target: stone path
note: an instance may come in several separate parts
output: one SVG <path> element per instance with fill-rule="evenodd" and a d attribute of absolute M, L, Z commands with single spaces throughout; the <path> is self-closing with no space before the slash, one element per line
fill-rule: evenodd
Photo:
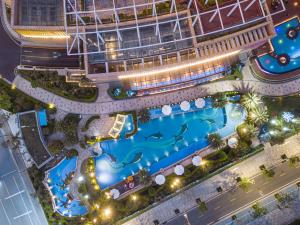
<path fill-rule="evenodd" d="M 275 96 L 281 96 L 299 92 L 300 90 L 300 79 L 280 84 L 273 84 L 265 83 L 255 80 L 243 80 L 239 81 L 233 80 L 214 82 L 182 90 L 175 92 L 171 92 L 152 96 L 148 96 L 131 99 L 112 101 L 101 101 L 99 97 L 96 103 L 85 103 L 73 101 L 63 98 L 40 88 L 32 88 L 30 83 L 18 75 L 14 81 L 17 88 L 29 95 L 46 103 L 54 103 L 57 108 L 69 112 L 81 114 L 107 114 L 120 111 L 127 111 L 149 107 L 180 102 L 185 100 L 189 100 L 214 94 L 218 92 L 231 91 L 239 91 L 243 92 L 252 91 L 262 95 Z M 246 65 L 243 70 L 243 74 L 251 74 L 249 67 Z"/>
<path fill-rule="evenodd" d="M 154 219 L 158 219 L 160 221 L 168 221 L 174 217 L 174 211 L 177 207 L 182 213 L 196 206 L 195 198 L 199 198 L 204 201 L 207 201 L 219 195 L 216 189 L 220 185 L 224 191 L 236 186 L 235 178 L 238 176 L 243 177 L 254 177 L 261 172 L 258 166 L 264 165 L 268 168 L 282 162 L 281 155 L 285 154 L 289 157 L 300 154 L 300 148 L 296 148 L 292 146 L 299 146 L 300 142 L 299 136 L 294 136 L 288 139 L 287 139 L 285 144 L 272 146 L 268 145 L 266 146 L 264 151 L 259 153 L 240 163 L 206 180 L 191 188 L 156 206 L 131 220 L 127 221 L 124 225 L 139 225 L 152 224 Z"/>

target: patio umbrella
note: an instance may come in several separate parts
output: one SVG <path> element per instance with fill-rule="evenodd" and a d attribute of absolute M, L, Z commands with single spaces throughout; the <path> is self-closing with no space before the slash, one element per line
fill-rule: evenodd
<path fill-rule="evenodd" d="M 176 175 L 183 175 L 184 171 L 184 167 L 181 165 L 177 165 L 176 167 L 175 165 L 174 172 Z"/>
<path fill-rule="evenodd" d="M 169 115 L 172 113 L 172 109 L 170 105 L 164 105 L 162 108 L 162 112 L 163 114 L 168 116 Z"/>
<path fill-rule="evenodd" d="M 155 179 L 156 184 L 161 185 L 163 185 L 164 184 L 166 180 L 164 175 L 160 174 L 156 176 Z"/>
<path fill-rule="evenodd" d="M 203 98 L 199 98 L 195 100 L 195 106 L 198 108 L 203 108 L 205 105 L 205 100 Z"/>
<path fill-rule="evenodd" d="M 119 190 L 115 189 L 113 189 L 110 191 L 110 195 L 111 195 L 113 199 L 117 199 L 120 195 L 120 194 Z"/>
<path fill-rule="evenodd" d="M 238 141 L 238 139 L 234 137 L 230 138 L 228 141 L 228 145 L 230 148 L 234 148 L 237 147 Z"/>
<path fill-rule="evenodd" d="M 192 162 L 194 166 L 200 166 L 201 164 L 202 158 L 198 155 L 196 156 L 195 156 L 192 158 Z"/>
<path fill-rule="evenodd" d="M 190 108 L 190 103 L 188 101 L 184 101 L 182 102 L 181 102 L 180 106 L 181 110 L 186 111 L 188 111 Z"/>

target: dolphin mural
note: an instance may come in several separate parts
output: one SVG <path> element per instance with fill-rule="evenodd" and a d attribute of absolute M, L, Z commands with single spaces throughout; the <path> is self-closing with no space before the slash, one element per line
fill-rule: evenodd
<path fill-rule="evenodd" d="M 151 134 L 148 136 L 144 137 L 146 141 L 147 140 L 150 138 L 156 139 L 160 139 L 164 136 L 160 133 L 162 132 L 158 132 L 156 133 Z"/>
<path fill-rule="evenodd" d="M 143 155 L 143 153 L 141 152 L 137 152 L 134 156 L 132 160 L 129 162 L 123 163 L 125 162 L 122 163 L 123 165 L 124 168 L 126 165 L 137 163 L 142 159 Z"/>

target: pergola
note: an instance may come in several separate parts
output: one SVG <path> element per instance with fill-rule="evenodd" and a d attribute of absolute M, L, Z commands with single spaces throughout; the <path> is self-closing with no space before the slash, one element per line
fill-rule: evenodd
<path fill-rule="evenodd" d="M 79 0 L 64 0 L 65 20 L 65 24 L 67 33 L 70 37 L 67 43 L 68 54 L 76 55 L 101 53 L 115 55 L 134 50 L 140 51 L 158 48 L 159 49 L 166 48 L 167 45 L 175 44 L 176 48 L 185 47 L 192 41 L 195 42 L 197 38 L 240 27 L 260 20 L 270 15 L 263 1 L 257 0 L 241 0 L 231 1 L 226 4 L 220 5 L 217 0 L 212 8 L 205 10 L 201 9 L 198 0 L 187 0 L 183 8 L 178 9 L 178 3 L 174 0 L 153 0 L 149 1 L 133 0 L 128 0 L 126 5 L 121 3 L 124 1 L 111 0 L 104 4 L 105 0 L 84 0 L 90 3 L 86 9 L 83 10 Z M 169 13 L 160 16 L 157 11 L 157 6 L 162 3 L 169 3 Z M 149 19 L 139 19 L 139 13 L 143 9 L 151 9 L 152 14 Z M 132 18 L 124 23 L 119 17 L 127 12 L 133 13 Z M 110 15 L 111 21 L 107 24 L 107 16 Z M 86 48 L 82 48 L 81 41 L 85 44 Z M 208 0 L 206 0 L 204 4 L 208 4 Z M 147 35 L 153 32 L 153 36 Z M 85 18 L 89 18 L 88 23 Z"/>

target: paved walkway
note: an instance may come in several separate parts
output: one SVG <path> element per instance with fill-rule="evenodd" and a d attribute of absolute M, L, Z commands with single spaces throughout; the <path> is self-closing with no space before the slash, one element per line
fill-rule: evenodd
<path fill-rule="evenodd" d="M 231 91 L 237 91 L 246 92 L 250 90 L 262 95 L 277 96 L 286 95 L 299 92 L 300 90 L 300 79 L 280 84 L 270 84 L 261 82 L 256 80 L 228 81 L 222 81 L 210 83 L 175 92 L 171 92 L 158 95 L 116 101 L 112 101 L 107 99 L 102 101 L 98 101 L 94 103 L 85 103 L 72 101 L 58 96 L 43 89 L 39 88 L 32 88 L 29 82 L 19 76 L 17 76 L 14 81 L 18 89 L 19 89 L 29 95 L 46 103 L 54 103 L 56 107 L 65 111 L 80 114 L 107 114 L 120 111 L 127 111 L 149 107 L 153 107 L 166 104 L 177 103 L 182 101 L 210 95 L 218 92 Z M 243 74 L 251 74 L 249 67 L 245 65 Z"/>
<path fill-rule="evenodd" d="M 220 185 L 224 191 L 236 186 L 235 178 L 238 176 L 243 177 L 254 177 L 261 173 L 259 166 L 264 164 L 267 168 L 277 164 L 282 161 L 281 155 L 285 154 L 289 157 L 295 155 L 300 154 L 300 148 L 295 148 L 295 146 L 299 146 L 300 142 L 300 136 L 295 136 L 286 140 L 286 143 L 282 145 L 277 145 L 272 147 L 269 145 L 266 146 L 264 151 L 259 153 L 248 159 L 222 172 L 191 188 L 156 206 L 124 224 L 125 225 L 141 225 L 152 224 L 153 220 L 157 219 L 161 222 L 168 221 L 175 217 L 174 209 L 179 208 L 180 212 L 184 212 L 196 206 L 195 198 L 199 198 L 203 201 L 208 201 L 216 198 L 219 194 L 216 189 Z"/>

